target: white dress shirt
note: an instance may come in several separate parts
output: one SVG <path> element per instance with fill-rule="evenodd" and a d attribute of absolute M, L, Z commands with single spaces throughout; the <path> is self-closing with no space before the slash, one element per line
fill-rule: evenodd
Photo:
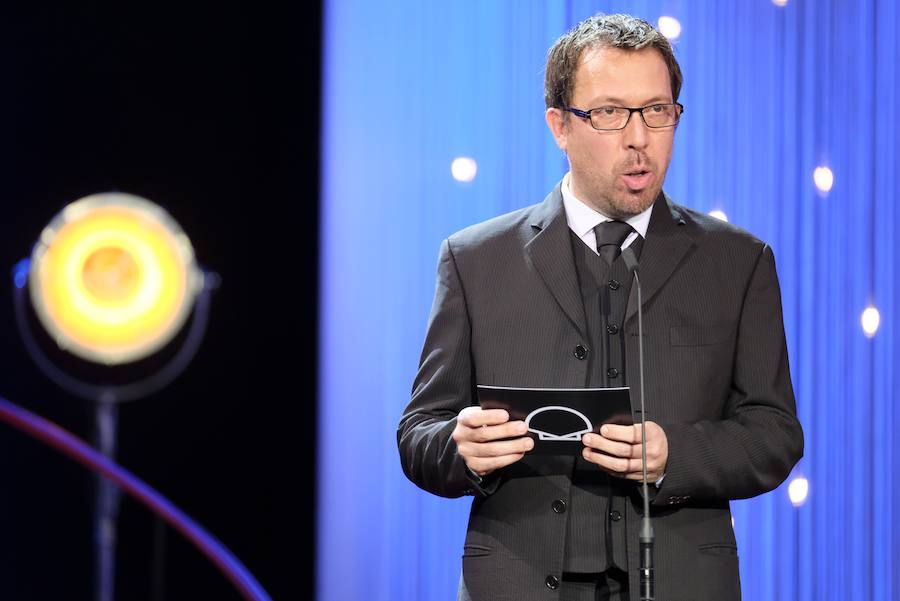
<path fill-rule="evenodd" d="M 594 229 L 600 223 L 613 220 L 592 208 L 573 195 L 569 186 L 570 173 L 566 173 L 562 181 L 561 190 L 568 225 L 573 232 L 591 249 L 598 254 Z M 620 248 L 624 249 L 634 242 L 638 235 L 645 239 L 653 206 L 652 205 L 644 211 L 625 220 L 635 231 L 628 235 Z M 665 473 L 654 483 L 657 488 L 661 486 Z"/>
<path fill-rule="evenodd" d="M 585 244 L 598 254 L 594 229 L 600 223 L 613 220 L 592 208 L 574 196 L 569 187 L 570 174 L 568 173 L 564 176 L 561 186 L 562 197 L 568 226 Z M 652 205 L 644 211 L 625 220 L 635 231 L 628 235 L 621 248 L 626 249 L 639 235 L 645 238 L 652 210 Z"/>

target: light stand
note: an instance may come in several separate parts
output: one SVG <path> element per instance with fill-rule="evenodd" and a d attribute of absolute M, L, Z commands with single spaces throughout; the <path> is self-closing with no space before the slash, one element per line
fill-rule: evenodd
<path fill-rule="evenodd" d="M 220 284 L 220 277 L 212 272 L 204 272 L 201 285 L 196 295 L 190 327 L 179 349 L 167 363 L 150 375 L 138 381 L 122 385 L 98 385 L 79 380 L 57 366 L 42 350 L 29 323 L 27 290 L 31 261 L 25 258 L 13 268 L 13 301 L 18 331 L 30 357 L 44 375 L 68 393 L 93 403 L 95 416 L 95 447 L 107 458 L 114 461 L 117 447 L 118 411 L 119 403 L 146 397 L 167 386 L 185 370 L 197 353 L 207 328 L 212 294 Z M 95 490 L 94 539 L 95 575 L 95 601 L 114 601 L 116 532 L 120 493 L 118 488 L 103 477 L 97 476 Z"/>

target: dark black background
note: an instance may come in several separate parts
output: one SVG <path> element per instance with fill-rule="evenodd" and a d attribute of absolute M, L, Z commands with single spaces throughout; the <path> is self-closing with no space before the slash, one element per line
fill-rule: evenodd
<path fill-rule="evenodd" d="M 234 551 L 275 599 L 308 599 L 313 593 L 312 545 L 315 472 L 315 387 L 320 5 L 306 2 L 267 6 L 248 2 L 185 3 L 84 1 L 65 4 L 34 3 L 0 9 L 0 372 L 0 394 L 89 439 L 92 434 L 92 406 L 64 394 L 42 377 L 24 353 L 15 329 L 7 268 L 28 254 L 42 227 L 67 203 L 94 192 L 118 190 L 143 196 L 165 206 L 191 237 L 200 264 L 221 274 L 224 283 L 215 297 L 209 333 L 191 369 L 164 392 L 121 407 L 119 461 L 183 508 Z M 5 425 L 0 425 L 0 597 L 4 600 L 90 600 L 92 583 L 91 535 L 92 479 L 84 469 Z M 152 600 L 153 520 L 147 510 L 126 498 L 120 518 L 118 600 Z M 165 599 L 239 599 L 212 565 L 171 530 L 166 537 Z"/>

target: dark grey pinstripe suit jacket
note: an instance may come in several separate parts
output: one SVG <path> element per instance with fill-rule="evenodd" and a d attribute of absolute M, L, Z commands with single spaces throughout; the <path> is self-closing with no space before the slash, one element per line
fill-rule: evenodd
<path fill-rule="evenodd" d="M 803 436 L 795 411 L 773 253 L 767 245 L 738 228 L 674 204 L 662 193 L 655 203 L 640 262 L 643 297 L 647 418 L 659 422 L 668 436 L 669 456 L 666 475 L 652 502 L 656 542 L 657 598 L 662 601 L 701 600 L 726 601 L 740 599 L 737 553 L 728 500 L 755 496 L 779 486 L 802 455 Z M 461 599 L 480 601 L 556 600 L 559 595 L 544 582 L 562 571 L 567 514 L 550 510 L 554 499 L 569 499 L 573 459 L 563 457 L 548 465 L 529 456 L 479 483 L 472 481 L 451 437 L 458 411 L 475 402 L 475 383 L 533 387 L 585 387 L 587 362 L 573 356 L 574 347 L 588 344 L 583 305 L 578 286 L 565 214 L 558 185 L 542 203 L 468 228 L 450 237 L 441 247 L 436 293 L 412 398 L 399 424 L 398 438 L 402 467 L 409 478 L 424 490 L 446 497 L 474 495 L 462 561 Z M 641 496 L 634 486 L 626 502 L 632 599 L 637 600 L 637 546 Z M 635 292 L 633 288 L 625 324 L 627 365 L 638 366 Z"/>

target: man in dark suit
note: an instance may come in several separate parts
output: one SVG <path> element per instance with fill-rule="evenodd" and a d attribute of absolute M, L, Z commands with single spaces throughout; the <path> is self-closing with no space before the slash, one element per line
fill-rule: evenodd
<path fill-rule="evenodd" d="M 581 457 L 535 457 L 523 421 L 512 421 L 504 410 L 482 410 L 475 400 L 474 385 L 577 388 L 634 384 L 638 376 L 637 300 L 620 250 L 629 246 L 640 261 L 646 377 L 647 457 L 655 532 L 656 598 L 664 601 L 740 599 L 738 560 L 728 500 L 755 496 L 779 486 L 802 455 L 803 441 L 792 392 L 774 259 L 770 247 L 742 230 L 673 203 L 661 190 L 682 108 L 677 102 L 682 76 L 668 41 L 646 22 L 622 14 L 589 18 L 557 41 L 548 57 L 545 88 L 547 125 L 569 160 L 570 171 L 542 203 L 466 229 L 445 240 L 441 249 L 435 298 L 412 398 L 399 424 L 398 439 L 403 470 L 420 488 L 445 497 L 474 496 L 464 549 L 459 597 L 475 601 L 638 599 L 638 528 L 642 512 L 640 426 L 604 426 L 599 433 L 584 434 Z"/>

